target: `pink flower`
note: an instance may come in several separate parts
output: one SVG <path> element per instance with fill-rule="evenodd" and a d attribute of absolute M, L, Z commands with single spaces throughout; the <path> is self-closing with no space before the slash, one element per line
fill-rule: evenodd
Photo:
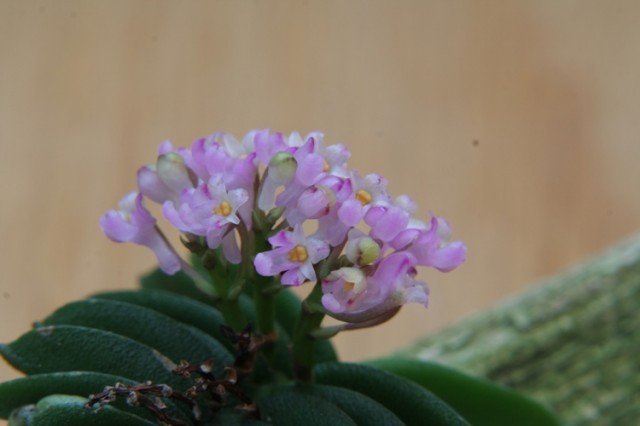
<path fill-rule="evenodd" d="M 237 212 L 249 199 L 246 189 L 227 190 L 220 176 L 211 178 L 207 183 L 202 182 L 198 187 L 184 190 L 178 202 L 166 201 L 163 206 L 163 214 L 172 225 L 184 232 L 206 237 L 207 245 L 211 248 L 217 248 L 226 237 L 225 253 L 230 261 L 237 263 L 239 260 L 237 256 L 237 248 L 233 234 L 229 237 L 230 230 L 241 222 Z"/>
<path fill-rule="evenodd" d="M 306 237 L 301 227 L 297 226 L 293 231 L 280 231 L 268 240 L 273 249 L 259 254 L 255 257 L 254 264 L 257 272 L 264 276 L 275 276 L 283 272 L 281 279 L 282 284 L 297 286 L 306 281 L 316 281 L 316 275 L 313 265 L 326 258 L 330 251 L 329 245 L 324 241 L 311 237 Z"/>
<path fill-rule="evenodd" d="M 414 280 L 416 273 L 415 267 L 417 262 L 414 256 L 406 252 L 399 252 L 382 259 L 368 275 L 364 274 L 361 269 L 353 268 L 342 268 L 331 273 L 323 282 L 323 292 L 322 303 L 327 310 L 334 314 L 341 314 L 337 318 L 351 322 L 358 322 L 369 321 L 394 309 L 406 303 L 419 303 L 426 306 L 428 302 L 428 289 L 425 283 Z"/>
<path fill-rule="evenodd" d="M 100 226 L 107 237 L 116 242 L 131 242 L 148 247 L 155 253 L 161 269 L 168 274 L 173 274 L 181 269 L 181 262 L 179 257 L 173 249 L 156 228 L 156 220 L 144 206 L 142 195 L 136 192 L 132 192 L 123 198 L 119 204 L 119 210 L 110 210 L 103 215 L 100 220 Z"/>
<path fill-rule="evenodd" d="M 355 226 L 362 220 L 369 209 L 374 206 L 387 205 L 390 201 L 386 190 L 387 184 L 387 180 L 383 177 L 377 174 L 370 174 L 362 178 L 357 172 L 353 172 L 350 177 L 352 190 L 351 198 L 343 202 L 338 211 L 338 217 L 347 226 Z"/>
<path fill-rule="evenodd" d="M 403 249 L 413 254 L 419 265 L 433 267 L 443 272 L 448 272 L 456 268 L 466 260 L 467 246 L 460 241 L 449 242 L 451 230 L 448 224 L 444 219 L 434 216 L 431 220 L 429 229 L 415 229 L 408 228 L 397 235 L 391 245 L 396 249 Z"/>

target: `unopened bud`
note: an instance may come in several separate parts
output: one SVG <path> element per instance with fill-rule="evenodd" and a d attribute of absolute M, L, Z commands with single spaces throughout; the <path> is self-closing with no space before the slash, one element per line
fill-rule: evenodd
<path fill-rule="evenodd" d="M 350 261 L 361 266 L 371 265 L 376 260 L 377 260 L 380 254 L 380 247 L 371 237 L 363 237 L 348 241 L 345 249 L 347 257 Z"/>
<path fill-rule="evenodd" d="M 273 156 L 269 163 L 269 177 L 279 184 L 283 184 L 289 181 L 295 173 L 297 169 L 297 162 L 291 153 L 284 152 L 279 152 Z"/>
<path fill-rule="evenodd" d="M 186 188 L 194 186 L 197 180 L 191 171 L 187 167 L 183 158 L 175 153 L 172 152 L 158 156 L 156 169 L 158 175 L 162 182 L 174 191 L 179 192 Z"/>

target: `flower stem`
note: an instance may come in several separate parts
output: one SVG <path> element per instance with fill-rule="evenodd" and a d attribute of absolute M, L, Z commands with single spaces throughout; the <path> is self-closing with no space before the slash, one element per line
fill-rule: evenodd
<path fill-rule="evenodd" d="M 220 312 L 221 312 L 226 323 L 237 332 L 238 332 L 244 329 L 248 322 L 245 315 L 243 313 L 237 300 L 233 300 L 221 299 L 216 306 Z"/>
<path fill-rule="evenodd" d="M 231 297 L 230 292 L 232 283 L 225 277 L 223 272 L 219 270 L 221 266 L 219 262 L 216 262 L 209 270 L 216 292 L 221 297 L 215 305 L 221 313 L 225 321 L 230 327 L 239 332 L 246 326 L 248 322 L 239 305 L 237 298 Z"/>
<path fill-rule="evenodd" d="M 304 383 L 310 383 L 313 379 L 314 351 L 315 339 L 309 334 L 314 330 L 318 329 L 325 315 L 322 309 L 318 308 L 322 294 L 321 283 L 319 280 L 313 290 L 306 299 L 302 302 L 301 313 L 298 323 L 294 331 L 293 342 L 293 351 L 294 373 L 297 379 Z"/>

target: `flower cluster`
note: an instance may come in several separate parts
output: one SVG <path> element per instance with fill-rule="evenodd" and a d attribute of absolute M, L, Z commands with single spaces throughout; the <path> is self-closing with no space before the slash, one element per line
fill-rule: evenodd
<path fill-rule="evenodd" d="M 410 301 L 428 305 L 428 289 L 424 282 L 416 280 L 417 266 L 432 267 L 444 272 L 454 269 L 465 260 L 466 248 L 462 241 L 449 242 L 450 228 L 444 219 L 435 216 L 425 223 L 413 217 L 417 207 L 407 195 L 392 198 L 388 192 L 386 179 L 376 174 L 362 175 L 346 167 L 351 153 L 341 144 L 325 146 L 322 133 L 312 133 L 304 137 L 297 133 L 286 135 L 258 129 L 239 140 L 226 133 L 217 133 L 195 141 L 190 148 L 174 148 L 170 142 L 161 143 L 156 163 L 142 167 L 137 174 L 138 191 L 125 196 L 118 210 L 108 211 L 101 219 L 101 226 L 108 237 L 117 242 L 128 241 L 147 246 L 155 252 L 162 270 L 171 274 L 187 266 L 157 227 L 156 221 L 145 207 L 143 197 L 160 204 L 164 217 L 190 241 L 199 239 L 210 249 L 219 250 L 230 263 L 251 262 L 259 275 L 277 278 L 283 285 L 298 286 L 308 281 L 321 283 L 322 303 L 328 313 L 347 322 L 367 322 Z M 268 239 L 267 249 L 257 252 L 254 247 L 263 247 L 255 243 L 257 238 Z"/>

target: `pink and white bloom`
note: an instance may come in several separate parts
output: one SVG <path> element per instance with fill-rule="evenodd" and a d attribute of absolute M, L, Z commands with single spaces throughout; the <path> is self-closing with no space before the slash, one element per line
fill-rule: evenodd
<path fill-rule="evenodd" d="M 100 226 L 107 237 L 116 242 L 131 242 L 148 247 L 155 253 L 160 267 L 166 274 L 173 274 L 181 269 L 181 260 L 174 250 L 160 233 L 156 226 L 156 220 L 144 206 L 142 195 L 136 192 L 131 192 L 122 199 L 119 204 L 119 210 L 110 210 L 103 215 L 100 220 Z"/>
<path fill-rule="evenodd" d="M 253 262 L 257 272 L 264 276 L 276 276 L 282 273 L 281 282 L 286 285 L 298 286 L 307 281 L 316 281 L 317 277 L 313 265 L 328 257 L 330 250 L 329 244 L 322 240 L 312 237 L 305 236 L 301 226 L 297 226 L 291 231 L 281 231 L 267 240 L 274 249 L 258 254 Z"/>
<path fill-rule="evenodd" d="M 442 272 L 448 272 L 456 268 L 466 260 L 467 248 L 465 244 L 460 241 L 449 242 L 451 231 L 447 222 L 442 218 L 434 216 L 431 220 L 429 229 L 423 230 L 408 229 L 401 234 L 397 236 L 392 245 L 396 248 L 401 250 L 404 246 L 406 251 L 414 255 L 419 265 L 431 267 L 435 268 Z"/>
<path fill-rule="evenodd" d="M 232 227 L 241 223 L 238 211 L 249 198 L 246 189 L 235 189 L 228 192 L 220 176 L 211 178 L 207 183 L 201 183 L 198 187 L 184 190 L 177 203 L 170 201 L 165 202 L 163 206 L 163 214 L 171 224 L 183 232 L 206 237 L 208 247 L 217 248 L 228 235 Z M 230 261 L 237 263 L 237 245 L 234 249 L 235 240 L 229 237 L 225 246 L 225 253 Z"/>
<path fill-rule="evenodd" d="M 352 194 L 350 198 L 342 203 L 338 212 L 339 219 L 346 225 L 351 227 L 355 226 L 360 222 L 371 207 L 389 205 L 390 199 L 387 193 L 387 180 L 383 177 L 377 174 L 369 174 L 363 178 L 356 172 L 352 172 L 350 179 L 351 180 Z"/>
<path fill-rule="evenodd" d="M 352 322 L 358 322 L 369 321 L 394 309 L 406 303 L 419 303 L 426 306 L 428 302 L 428 289 L 425 283 L 415 280 L 417 261 L 414 256 L 406 252 L 398 252 L 382 259 L 368 275 L 364 274 L 361 269 L 353 268 L 342 268 L 331 273 L 323 282 L 323 293 L 322 302 L 324 306 L 330 313 L 339 314 L 337 318 Z"/>

